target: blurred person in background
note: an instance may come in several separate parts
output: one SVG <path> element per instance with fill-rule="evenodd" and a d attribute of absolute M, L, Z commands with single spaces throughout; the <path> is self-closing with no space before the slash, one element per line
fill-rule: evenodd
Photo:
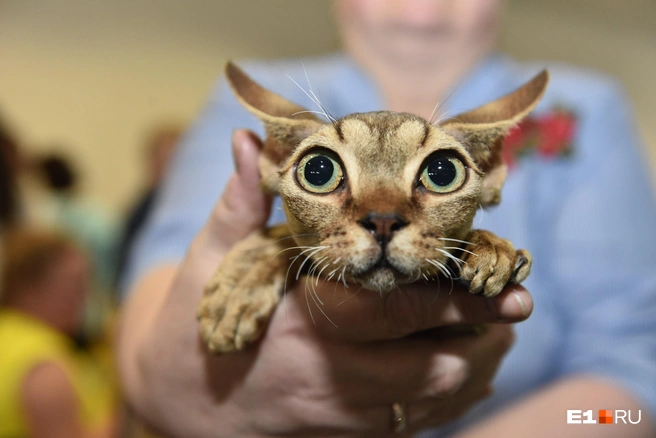
<path fill-rule="evenodd" d="M 113 437 L 116 425 L 114 417 L 116 390 L 105 351 L 104 359 L 76 346 L 74 339 L 79 329 L 84 303 L 90 293 L 90 271 L 88 257 L 73 241 L 56 233 L 29 228 L 13 228 L 5 233 L 2 243 L 2 275 L 0 279 L 0 387 L 0 437 L 89 438 Z"/>
<path fill-rule="evenodd" d="M 0 116 L 0 232 L 5 227 L 16 222 L 20 214 L 19 209 L 19 199 L 16 178 L 19 165 L 18 144 L 14 134 L 11 131 L 4 120 Z"/>
<path fill-rule="evenodd" d="M 145 150 L 145 160 L 146 184 L 142 192 L 129 210 L 123 228 L 117 251 L 117 270 L 116 281 L 119 285 L 122 279 L 126 263 L 135 239 L 146 223 L 151 212 L 158 189 L 164 177 L 183 131 L 182 124 L 166 123 L 157 126 L 151 130 L 147 138 Z"/>
<path fill-rule="evenodd" d="M 118 229 L 116 222 L 101 205 L 95 202 L 89 202 L 80 195 L 80 176 L 73 159 L 57 151 L 58 147 L 50 147 L 51 152 L 38 153 L 29 158 L 29 165 L 21 177 L 22 200 L 25 206 L 24 219 L 26 223 L 55 230 L 59 230 L 72 237 L 91 256 L 92 282 L 92 292 L 86 305 L 84 321 L 84 332 L 87 337 L 91 338 L 104 336 L 113 311 L 113 295 Z"/>
<path fill-rule="evenodd" d="M 3 234 L 6 229 L 16 224 L 20 217 L 20 211 L 19 196 L 16 176 L 18 171 L 19 163 L 18 146 L 16 138 L 7 125 L 4 120 L 0 116 L 0 262 L 3 257 L 2 248 Z M 0 278 L 2 278 L 2 263 L 0 263 Z"/>
<path fill-rule="evenodd" d="M 259 84 L 310 109 L 316 109 L 308 94 L 313 89 L 333 116 L 384 109 L 414 113 L 429 120 L 438 102 L 442 119 L 472 109 L 517 88 L 545 66 L 552 72 L 548 91 L 533 115 L 506 139 L 504 154 L 510 169 L 500 207 L 479 214 L 475 225 L 494 232 L 531 251 L 536 261 L 525 287 L 507 290 L 492 301 L 458 292 L 436 296 L 427 286 L 412 285 L 384 296 L 360 293 L 338 308 L 333 297 L 346 294 L 341 285 L 327 284 L 318 290 L 327 313 L 342 322 L 337 328 L 308 317 L 301 286 L 289 291 L 259 344 L 242 352 L 211 358 L 202 346 L 194 316 L 204 286 L 224 255 L 234 244 L 265 223 L 284 221 L 284 215 L 258 189 L 256 163 L 261 143 L 257 135 L 234 129 L 247 128 L 262 136 L 261 124 L 240 106 L 223 79 L 182 144 L 150 222 L 133 254 L 120 339 L 120 364 L 127 395 L 140 414 L 169 435 L 189 437 L 228 436 L 386 436 L 393 431 L 392 416 L 402 416 L 408 426 L 399 435 L 483 437 L 640 437 L 653 436 L 656 411 L 656 250 L 656 207 L 629 105 L 619 84 L 600 74 L 562 65 L 518 62 L 494 51 L 503 6 L 500 0 L 337 0 L 334 6 L 346 53 L 302 60 L 240 63 Z M 515 326 L 516 342 L 507 354 L 513 336 L 508 324 L 494 324 L 486 335 L 455 340 L 423 341 L 401 337 L 414 331 L 457 322 L 517 322 L 529 317 L 534 297 L 535 310 L 529 319 Z M 566 424 L 567 409 L 608 409 L 628 409 L 640 424 L 609 427 L 577 427 Z M 376 330 L 380 336 L 375 343 L 361 337 Z M 228 146 L 231 141 L 236 163 L 234 172 Z M 286 74 L 307 89 L 302 91 Z"/>
<path fill-rule="evenodd" d="M 80 175 L 73 160 L 69 157 L 56 151 L 58 147 L 51 147 L 52 152 L 38 154 L 32 157 L 30 163 L 31 177 L 40 184 L 40 190 L 33 192 L 27 219 L 31 222 L 60 229 L 76 239 L 92 257 L 95 282 L 104 290 L 111 290 L 115 261 L 115 253 L 117 233 L 117 227 L 115 222 L 102 207 L 82 199 L 79 192 L 80 184 Z"/>

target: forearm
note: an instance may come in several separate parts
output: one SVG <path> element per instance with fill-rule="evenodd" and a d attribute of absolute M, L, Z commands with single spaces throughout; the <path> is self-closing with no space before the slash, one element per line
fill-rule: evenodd
<path fill-rule="evenodd" d="M 195 315 L 204 285 L 220 261 L 220 255 L 209 249 L 204 229 L 196 238 L 182 265 L 168 264 L 152 270 L 141 279 L 130 293 L 130 298 L 124 306 L 119 336 L 119 363 L 122 381 L 129 402 L 141 417 L 175 437 L 185 429 L 188 436 L 197 436 L 192 431 L 202 429 L 207 419 L 203 418 L 204 406 L 213 405 L 215 401 L 205 371 L 210 360 L 201 347 Z"/>
<path fill-rule="evenodd" d="M 144 379 L 144 374 L 150 372 L 147 368 L 150 361 L 146 354 L 153 349 L 145 348 L 150 337 L 155 329 L 155 322 L 162 309 L 166 297 L 177 271 L 177 266 L 172 265 L 161 267 L 147 274 L 130 292 L 130 297 L 123 306 L 120 324 L 118 348 L 118 363 L 123 387 L 130 404 L 141 413 L 148 409 L 147 396 Z"/>
<path fill-rule="evenodd" d="M 550 386 L 523 400 L 462 433 L 458 438 L 474 438 L 496 436 L 525 436 L 550 438 L 556 436 L 563 438 L 573 437 L 580 438 L 620 438 L 628 436 L 637 438 L 653 436 L 655 425 L 646 410 L 630 395 L 625 390 L 604 381 L 582 376 L 575 376 Z M 587 425 L 567 424 L 567 409 L 593 410 L 596 416 L 598 409 L 612 409 L 631 410 L 633 420 L 637 420 L 637 412 L 641 409 L 641 420 L 639 424 Z"/>

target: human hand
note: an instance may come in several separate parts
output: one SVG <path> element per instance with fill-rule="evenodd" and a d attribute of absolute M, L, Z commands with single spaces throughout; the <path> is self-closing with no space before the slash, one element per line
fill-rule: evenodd
<path fill-rule="evenodd" d="M 406 407 L 407 433 L 453 420 L 488 393 L 491 380 L 502 358 L 512 343 L 512 330 L 507 324 L 494 325 L 483 335 L 437 340 L 405 338 L 416 331 L 453 324 L 489 322 L 511 322 L 526 319 L 532 309 L 532 302 L 526 290 L 516 286 L 493 298 L 474 296 L 457 289 L 450 293 L 435 286 L 410 286 L 383 296 L 364 290 L 356 292 L 335 283 L 318 283 L 315 298 L 324 304 L 316 306 L 301 282 L 287 294 L 272 317 L 269 327 L 260 343 L 244 351 L 218 356 L 210 356 L 201 344 L 193 317 L 203 286 L 222 258 L 234 244 L 265 223 L 271 203 L 257 188 L 257 163 L 258 140 L 251 134 L 241 131 L 233 136 L 238 172 L 232 178 L 206 225 L 196 238 L 142 344 L 143 348 L 139 353 L 141 375 L 147 407 L 141 411 L 167 433 L 176 436 L 344 436 L 384 436 L 392 431 L 392 403 L 398 403 Z"/>
<path fill-rule="evenodd" d="M 529 294 L 520 287 L 506 290 L 498 297 L 491 299 L 471 295 L 460 289 L 436 295 L 436 287 L 414 286 L 382 296 L 369 291 L 352 292 L 337 283 L 326 283 L 316 287 L 317 299 L 322 301 L 321 312 L 310 297 L 306 302 L 304 286 L 303 282 L 290 292 L 274 314 L 263 340 L 254 349 L 213 359 L 219 368 L 242 369 L 231 378 L 249 383 L 233 393 L 243 406 L 252 407 L 257 428 L 266 435 L 305 436 L 381 437 L 392 433 L 392 405 L 397 402 L 405 407 L 408 433 L 439 425 L 457 418 L 489 393 L 491 381 L 501 360 L 514 340 L 511 326 L 507 324 L 491 324 L 483 334 L 439 339 L 409 338 L 405 336 L 422 330 L 456 324 L 521 320 L 532 307 Z M 517 300 L 519 296 L 528 306 L 523 309 Z"/>

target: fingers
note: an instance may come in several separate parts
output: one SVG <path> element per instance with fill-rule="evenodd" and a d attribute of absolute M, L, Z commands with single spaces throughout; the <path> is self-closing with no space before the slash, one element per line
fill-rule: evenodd
<path fill-rule="evenodd" d="M 404 406 L 410 429 L 416 431 L 422 428 L 440 425 L 457 418 L 490 393 L 490 384 L 503 357 L 513 343 L 512 327 L 508 325 L 494 325 L 483 335 L 433 341 L 408 339 L 347 345 L 339 343 L 324 343 L 321 348 L 325 361 L 317 365 L 311 360 L 299 360 L 302 364 L 294 375 L 303 375 L 310 366 L 312 370 L 310 381 L 328 381 L 331 388 L 330 393 L 339 393 L 339 405 L 330 408 L 360 418 L 374 436 L 384 436 L 392 430 L 390 420 L 392 403 L 399 403 Z M 304 400 L 304 406 L 325 398 L 323 391 L 305 391 L 312 396 Z"/>
<path fill-rule="evenodd" d="M 458 418 L 466 412 L 476 403 L 487 397 L 491 392 L 491 383 L 503 358 L 514 341 L 514 335 L 509 325 L 493 325 L 485 335 L 455 339 L 441 342 L 439 346 L 433 345 L 432 368 L 428 369 L 423 383 L 418 379 L 407 381 L 406 393 L 400 387 L 396 393 L 385 394 L 380 398 L 389 402 L 380 414 L 383 419 L 387 414 L 393 401 L 404 403 L 409 429 L 416 432 L 421 429 L 438 426 Z M 413 372 L 409 370 L 402 375 L 409 375 Z M 394 379 L 399 376 L 389 376 Z M 389 356 L 386 362 L 390 362 Z"/>
<path fill-rule="evenodd" d="M 376 387 L 377 399 L 384 403 L 390 403 L 401 400 L 405 402 L 419 402 L 430 400 L 450 399 L 465 390 L 467 397 L 479 397 L 485 393 L 503 357 L 514 342 L 514 335 L 511 327 L 507 325 L 492 325 L 483 335 L 460 336 L 438 340 L 424 340 L 408 339 L 362 344 L 353 347 L 352 353 L 345 348 L 339 356 L 344 360 L 352 359 L 349 364 L 337 363 L 333 365 L 339 381 L 346 386 L 344 390 L 352 393 L 351 400 L 367 405 L 371 403 L 371 389 Z M 368 394 L 359 400 L 357 394 Z"/>
<path fill-rule="evenodd" d="M 329 282 L 321 282 L 314 288 L 306 286 L 306 282 L 302 279 L 285 299 L 290 301 L 289 306 L 293 306 L 301 315 L 312 319 L 310 325 L 323 336 L 340 340 L 365 341 L 397 339 L 416 332 L 449 325 L 459 324 L 517 322 L 527 319 L 533 308 L 533 302 L 529 293 L 520 285 L 507 286 L 497 297 L 488 298 L 478 295 L 473 295 L 460 288 L 440 290 L 434 285 L 412 285 L 381 295 L 375 292 L 350 286 L 347 290 L 343 285 Z"/>
<path fill-rule="evenodd" d="M 493 325 L 480 342 L 472 342 L 462 356 L 463 360 L 468 359 L 468 371 L 463 385 L 450 396 L 443 398 L 420 397 L 416 401 L 407 403 L 408 428 L 415 432 L 427 428 L 439 426 L 447 422 L 451 422 L 465 414 L 473 405 L 489 396 L 492 392 L 492 382 L 503 358 L 514 341 L 514 333 L 509 325 Z"/>
<path fill-rule="evenodd" d="M 253 231 L 263 226 L 268 218 L 271 206 L 271 199 L 260 190 L 258 164 L 260 150 L 262 146 L 261 142 L 251 131 L 239 130 L 234 132 L 232 145 L 236 171 L 231 177 L 225 190 L 212 212 L 204 230 L 211 242 L 218 249 L 225 253 L 237 242 L 244 238 Z"/>

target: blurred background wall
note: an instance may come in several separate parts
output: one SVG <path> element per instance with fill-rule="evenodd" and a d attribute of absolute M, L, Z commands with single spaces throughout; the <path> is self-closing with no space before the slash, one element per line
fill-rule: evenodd
<path fill-rule="evenodd" d="M 328 0 L 169 0 L 109 1 L 63 0 L 52 1 L 0 0 L 0 109 L 32 152 L 55 146 L 73 156 L 84 177 L 84 194 L 101 202 L 114 212 L 121 212 L 142 184 L 143 144 L 148 128 L 164 120 L 190 121 L 201 107 L 226 59 L 249 57 L 267 58 L 316 54 L 335 49 L 339 45 Z M 652 166 L 656 167 L 656 86 L 652 85 L 656 72 L 656 0 L 516 0 L 508 2 L 501 48 L 518 58 L 560 60 L 604 71 L 621 79 L 636 107 L 639 125 L 646 141 Z"/>

